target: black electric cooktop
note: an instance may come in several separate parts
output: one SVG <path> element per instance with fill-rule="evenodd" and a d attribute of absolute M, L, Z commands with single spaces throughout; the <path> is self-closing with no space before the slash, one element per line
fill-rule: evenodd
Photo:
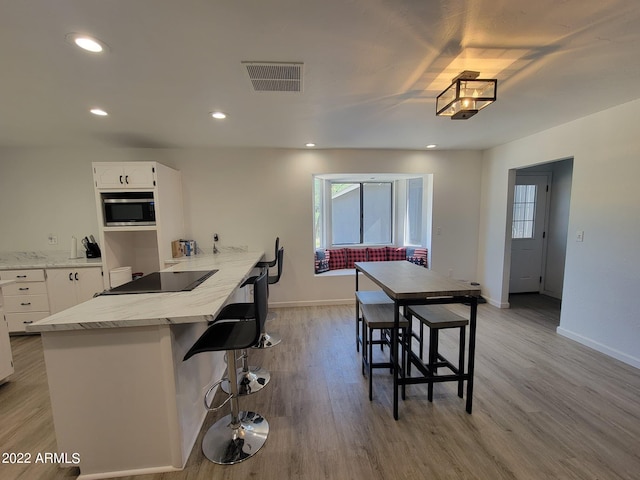
<path fill-rule="evenodd" d="M 218 271 L 218 269 L 207 271 L 156 272 L 140 277 L 140 278 L 106 291 L 101 294 L 105 295 L 133 294 L 189 291 L 195 288 Z"/>

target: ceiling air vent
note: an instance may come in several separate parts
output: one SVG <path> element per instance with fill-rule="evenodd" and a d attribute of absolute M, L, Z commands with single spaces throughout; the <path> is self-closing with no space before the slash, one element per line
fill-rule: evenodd
<path fill-rule="evenodd" d="M 254 90 L 260 92 L 302 92 L 302 76 L 303 62 L 290 62 L 286 63 L 276 62 L 262 62 L 244 61 L 241 63 L 245 66 Z"/>

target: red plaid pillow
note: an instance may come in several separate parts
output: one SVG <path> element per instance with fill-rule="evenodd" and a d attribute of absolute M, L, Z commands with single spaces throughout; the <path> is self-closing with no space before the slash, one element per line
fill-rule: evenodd
<path fill-rule="evenodd" d="M 386 247 L 387 251 L 387 260 L 392 261 L 402 260 L 406 260 L 406 248 L 404 247 Z"/>
<path fill-rule="evenodd" d="M 385 247 L 381 247 L 379 248 L 366 248 L 367 254 L 367 261 L 387 261 L 387 251 Z"/>
<path fill-rule="evenodd" d="M 354 262 L 360 262 L 367 261 L 367 253 L 366 249 L 346 248 L 346 268 L 351 269 L 349 268 L 354 268 Z"/>
<path fill-rule="evenodd" d="M 342 269 L 346 268 L 346 254 L 345 249 L 334 249 L 330 250 L 326 250 L 329 255 L 329 269 L 331 270 Z"/>

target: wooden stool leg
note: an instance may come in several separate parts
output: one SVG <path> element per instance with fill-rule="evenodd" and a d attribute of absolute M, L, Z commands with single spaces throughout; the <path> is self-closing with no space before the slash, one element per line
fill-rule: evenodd
<path fill-rule="evenodd" d="M 464 326 L 460 328 L 459 359 L 458 368 L 460 375 L 463 375 L 465 371 L 464 363 L 465 355 L 465 347 L 466 341 L 465 339 L 466 329 Z M 458 396 L 463 399 L 463 392 L 464 380 L 460 379 L 458 383 Z"/>

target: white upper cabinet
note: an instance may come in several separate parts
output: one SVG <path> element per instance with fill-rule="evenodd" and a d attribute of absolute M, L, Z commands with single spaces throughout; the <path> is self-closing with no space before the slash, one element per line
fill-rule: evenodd
<path fill-rule="evenodd" d="M 172 259 L 171 242 L 184 237 L 184 215 L 182 195 L 182 179 L 179 171 L 156 162 L 93 162 L 95 194 L 99 231 L 99 241 L 102 251 L 102 264 L 104 289 L 110 288 L 110 271 L 116 268 L 130 266 L 133 272 L 151 273 L 164 267 L 165 261 Z M 112 193 L 119 193 L 128 190 L 132 193 L 139 192 L 153 192 L 155 225 L 105 225 L 104 197 Z"/>
<path fill-rule="evenodd" d="M 154 188 L 156 184 L 156 176 L 155 167 L 152 162 L 128 162 L 124 163 L 93 163 L 94 175 L 94 184 L 97 189 L 127 189 Z"/>

